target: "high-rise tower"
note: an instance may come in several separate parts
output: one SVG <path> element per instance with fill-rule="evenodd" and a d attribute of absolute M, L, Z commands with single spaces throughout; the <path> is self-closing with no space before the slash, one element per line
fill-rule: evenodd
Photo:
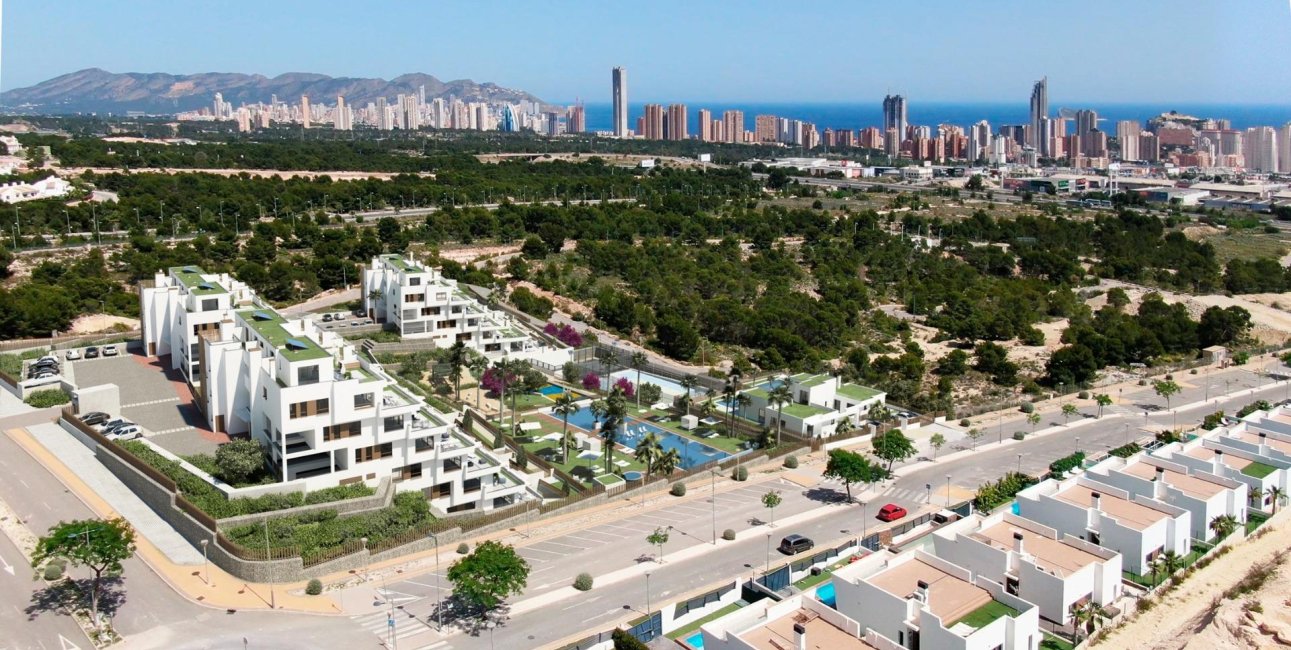
<path fill-rule="evenodd" d="M 883 99 L 883 132 L 888 136 L 885 142 L 885 149 L 889 155 L 896 155 L 900 152 L 901 142 L 905 135 L 907 128 L 908 120 L 906 99 L 900 95 L 888 95 Z M 895 132 L 895 137 L 890 136 Z"/>
<path fill-rule="evenodd" d="M 1041 118 L 1048 117 L 1048 105 L 1047 76 L 1034 84 L 1030 101 L 1030 122 L 1031 128 L 1029 145 L 1038 151 L 1042 149 L 1043 140 Z"/>
<path fill-rule="evenodd" d="M 626 137 L 628 133 L 628 114 L 626 70 L 620 66 L 612 69 L 612 89 L 614 125 L 613 132 L 616 137 Z"/>

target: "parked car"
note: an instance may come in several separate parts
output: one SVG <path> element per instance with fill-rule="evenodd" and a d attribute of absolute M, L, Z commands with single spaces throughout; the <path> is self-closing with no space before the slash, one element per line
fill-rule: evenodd
<path fill-rule="evenodd" d="M 67 360 L 76 360 L 81 358 L 81 352 L 77 349 L 72 349 L 67 351 L 65 356 Z"/>
<path fill-rule="evenodd" d="M 32 363 L 30 367 L 33 368 L 57 368 L 59 365 L 58 361 L 49 358 L 45 358 Z"/>
<path fill-rule="evenodd" d="M 118 353 L 118 348 L 115 346 L 105 346 L 102 350 L 103 356 L 116 356 Z"/>
<path fill-rule="evenodd" d="M 100 431 L 105 435 L 118 428 L 132 423 L 122 418 L 118 418 L 107 422 L 103 425 Z"/>
<path fill-rule="evenodd" d="M 359 322 L 355 321 L 350 323 L 350 326 L 359 326 L 360 324 Z"/>
<path fill-rule="evenodd" d="M 342 321 L 346 319 L 346 314 L 342 312 L 343 313 L 338 313 L 334 315 L 334 320 L 338 321 Z"/>
<path fill-rule="evenodd" d="M 324 322 L 330 322 L 334 319 L 333 318 L 332 314 L 328 313 L 323 315 L 322 320 Z"/>
<path fill-rule="evenodd" d="M 878 513 L 877 518 L 885 522 L 891 522 L 902 518 L 908 515 L 908 511 L 904 508 L 898 505 L 889 503 L 883 506 Z"/>
<path fill-rule="evenodd" d="M 107 422 L 110 417 L 107 413 L 97 411 L 84 414 L 81 417 L 82 422 L 92 426 L 101 424 Z"/>
<path fill-rule="evenodd" d="M 132 440 L 142 437 L 142 429 L 137 425 L 131 423 L 113 430 L 110 434 L 104 434 L 111 440 Z"/>
<path fill-rule="evenodd" d="M 787 555 L 794 555 L 814 548 L 814 542 L 809 538 L 796 534 L 792 534 L 783 538 L 778 548 L 779 551 Z"/>
<path fill-rule="evenodd" d="M 46 355 L 39 358 L 34 362 L 35 364 L 48 363 L 57 363 L 59 359 L 55 356 L 51 355 Z"/>
<path fill-rule="evenodd" d="M 85 349 L 84 358 L 88 359 L 99 358 L 99 348 L 92 346 Z"/>

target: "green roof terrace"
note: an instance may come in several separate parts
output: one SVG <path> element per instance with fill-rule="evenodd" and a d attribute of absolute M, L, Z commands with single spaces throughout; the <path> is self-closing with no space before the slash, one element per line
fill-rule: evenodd
<path fill-rule="evenodd" d="M 423 268 L 410 263 L 402 256 L 394 254 L 382 255 L 382 259 L 386 261 L 396 268 L 401 271 L 415 273 L 425 272 Z"/>
<path fill-rule="evenodd" d="M 854 400 L 861 401 L 869 400 L 883 393 L 882 391 L 861 385 L 850 383 L 844 383 L 837 389 L 837 393 L 843 396 Z"/>
<path fill-rule="evenodd" d="M 286 319 L 271 309 L 237 311 L 238 316 L 255 332 L 271 346 L 279 351 L 289 361 L 308 361 L 331 357 L 329 353 L 314 342 L 302 336 L 292 335 L 285 327 Z"/>
<path fill-rule="evenodd" d="M 181 267 L 170 267 L 170 271 L 189 292 L 198 295 L 209 295 L 226 293 L 225 289 L 217 283 L 202 279 L 205 272 L 198 266 L 183 266 Z"/>
<path fill-rule="evenodd" d="M 832 379 L 832 375 L 824 374 L 798 373 L 790 377 L 791 381 L 805 387 L 811 388 L 822 384 Z"/>
<path fill-rule="evenodd" d="M 783 413 L 788 416 L 800 419 L 804 419 L 818 415 L 834 412 L 830 409 L 809 404 L 802 404 L 794 403 L 792 404 L 786 404 L 783 409 Z"/>

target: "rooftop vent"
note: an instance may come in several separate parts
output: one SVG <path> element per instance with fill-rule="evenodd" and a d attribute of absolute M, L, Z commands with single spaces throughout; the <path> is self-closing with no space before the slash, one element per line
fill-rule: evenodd
<path fill-rule="evenodd" d="M 286 345 L 288 349 L 299 350 L 304 350 L 309 348 L 307 343 L 299 339 L 293 338 L 288 338 L 286 341 Z"/>
<path fill-rule="evenodd" d="M 267 312 L 260 310 L 258 310 L 253 313 L 253 319 L 260 321 L 268 321 L 273 320 L 273 316 Z"/>
<path fill-rule="evenodd" d="M 195 267 L 190 266 L 190 267 L 185 267 L 184 272 L 189 273 L 199 273 L 199 270 Z"/>
<path fill-rule="evenodd" d="M 204 290 L 211 290 L 215 288 L 214 286 L 208 283 L 202 283 L 198 285 L 198 288 Z"/>

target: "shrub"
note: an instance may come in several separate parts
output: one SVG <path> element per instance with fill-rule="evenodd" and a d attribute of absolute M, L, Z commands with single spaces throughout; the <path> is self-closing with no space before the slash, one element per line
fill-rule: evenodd
<path fill-rule="evenodd" d="M 725 529 L 722 534 L 722 539 L 729 541 L 733 541 L 736 536 L 736 532 L 732 529 Z"/>
<path fill-rule="evenodd" d="M 43 580 L 52 582 L 60 579 L 63 575 L 64 568 L 60 564 L 51 562 L 44 567 L 43 574 Z"/>
<path fill-rule="evenodd" d="M 686 484 L 678 482 L 673 484 L 670 489 L 670 493 L 674 496 L 681 497 L 686 494 Z"/>
<path fill-rule="evenodd" d="M 789 455 L 784 459 L 783 464 L 785 468 L 796 469 L 799 465 L 799 461 L 795 455 Z"/>
<path fill-rule="evenodd" d="M 1077 397 L 1080 399 L 1088 399 L 1089 397 L 1089 392 L 1083 390 L 1078 393 Z"/>
<path fill-rule="evenodd" d="M 1190 370 L 1190 374 L 1192 375 L 1196 375 L 1198 371 L 1195 368 Z"/>
<path fill-rule="evenodd" d="M 460 555 L 465 555 L 469 553 L 470 549 L 469 544 L 463 542 L 458 545 L 456 552 Z"/>
<path fill-rule="evenodd" d="M 307 584 L 305 591 L 307 595 L 315 596 L 321 594 L 323 590 L 323 585 L 319 579 L 311 579 Z"/>
<path fill-rule="evenodd" d="M 336 552 L 354 544 L 360 537 L 368 537 L 368 548 L 377 548 L 433 521 L 427 500 L 418 491 L 396 494 L 391 506 L 377 510 L 341 516 L 332 509 L 271 519 L 268 523 L 268 534 L 273 547 L 294 547 L 305 557 Z M 264 523 L 231 527 L 223 531 L 230 540 L 249 548 L 264 548 L 266 533 Z"/>
<path fill-rule="evenodd" d="M 588 572 L 581 572 L 576 578 L 573 583 L 574 588 L 580 591 L 589 591 L 593 586 L 593 577 Z"/>
<path fill-rule="evenodd" d="M 29 405 L 36 408 L 47 408 L 61 405 L 69 403 L 71 399 L 69 394 L 60 389 L 47 389 L 33 392 L 26 397 L 24 402 Z"/>
<path fill-rule="evenodd" d="M 996 481 L 984 484 L 978 488 L 974 500 L 974 505 L 977 510 L 984 511 L 989 511 L 1013 499 L 1016 494 L 1038 481 L 1033 477 L 1015 472 L 1010 472 Z"/>
<path fill-rule="evenodd" d="M 614 650 L 648 650 L 648 646 L 641 642 L 629 632 L 617 627 L 613 631 L 611 636 Z"/>
<path fill-rule="evenodd" d="M 248 483 L 258 474 L 264 472 L 265 464 L 264 453 L 259 443 L 253 440 L 238 439 L 230 441 L 219 446 L 216 452 L 214 461 L 217 469 L 216 477 L 225 482 L 236 486 Z"/>
<path fill-rule="evenodd" d="M 1024 402 L 1019 406 L 1022 413 L 1029 414 L 1035 411 L 1035 405 L 1031 402 Z"/>
<path fill-rule="evenodd" d="M 1085 458 L 1084 451 L 1078 451 L 1074 453 L 1056 460 L 1050 463 L 1049 468 L 1052 473 L 1054 478 L 1060 479 L 1068 472 L 1082 465 Z"/>
<path fill-rule="evenodd" d="M 1026 436 L 1026 432 L 1022 431 L 1015 431 L 1012 435 L 1012 439 L 1019 441 L 1024 440 Z"/>
<path fill-rule="evenodd" d="M 1131 443 L 1109 450 L 1110 455 L 1123 458 L 1127 458 L 1141 451 L 1142 449 L 1138 443 L 1132 442 Z"/>
<path fill-rule="evenodd" d="M 748 477 L 748 473 L 747 469 L 743 466 L 739 466 L 734 469 L 731 476 L 733 480 L 741 482 L 746 481 Z"/>
<path fill-rule="evenodd" d="M 966 427 L 970 426 L 971 423 L 969 419 L 965 418 L 959 421 L 959 425 L 962 427 Z"/>

